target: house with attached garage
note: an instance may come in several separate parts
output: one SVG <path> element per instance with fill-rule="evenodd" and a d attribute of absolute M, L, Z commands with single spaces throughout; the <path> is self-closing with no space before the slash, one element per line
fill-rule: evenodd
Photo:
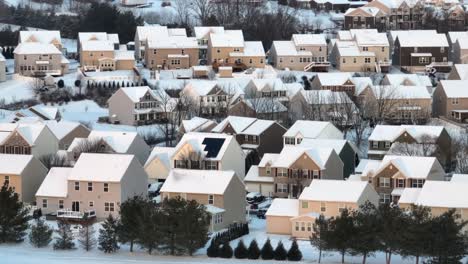
<path fill-rule="evenodd" d="M 147 196 L 148 178 L 141 164 L 134 155 L 118 154 L 90 153 L 82 153 L 73 168 L 61 168 L 55 167 L 51 169 L 35 194 L 37 207 L 41 209 L 43 214 L 51 214 L 62 220 L 81 219 L 86 215 L 90 218 L 104 219 L 111 213 L 115 218 L 118 214 L 121 203 L 136 195 Z"/>
<path fill-rule="evenodd" d="M 344 209 L 353 210 L 359 210 L 359 207 L 367 202 L 378 205 L 379 196 L 369 183 L 365 182 L 351 181 L 327 180 L 314 180 L 309 187 L 306 187 L 297 199 L 286 199 L 276 198 L 266 213 L 266 225 L 267 233 L 289 235 L 295 238 L 302 239 L 308 239 L 312 236 L 315 219 L 322 215 L 328 218 L 339 216 Z"/>
<path fill-rule="evenodd" d="M 302 141 L 304 139 L 343 139 L 344 137 L 343 133 L 330 122 L 322 121 L 298 120 L 289 128 L 283 136 L 284 145 L 299 145 Z"/>
<path fill-rule="evenodd" d="M 369 143 L 368 158 L 373 159 L 382 160 L 387 154 L 400 155 L 423 156 L 435 156 L 444 167 L 448 169 L 451 167 L 452 163 L 451 157 L 452 149 L 451 137 L 447 131 L 443 126 L 411 125 L 402 125 L 398 126 L 392 125 L 377 125 L 374 129 L 369 137 Z"/>
<path fill-rule="evenodd" d="M 224 32 L 224 27 L 208 26 L 197 26 L 195 27 L 194 28 L 194 33 L 195 37 L 197 40 L 199 48 L 200 54 L 200 59 L 206 60 L 207 54 L 208 44 L 210 33 L 221 34 Z"/>
<path fill-rule="evenodd" d="M 40 123 L 0 123 L 0 153 L 11 154 L 18 154 L 33 155 L 36 159 L 40 159 L 43 156 L 56 153 L 59 148 L 58 140 L 51 130 L 44 124 Z"/>
<path fill-rule="evenodd" d="M 264 155 L 258 166 L 252 166 L 244 180 L 249 191 L 257 191 L 269 196 L 284 198 L 294 198 L 298 197 L 304 188 L 310 185 L 310 183 L 317 179 L 328 179 L 343 180 L 343 163 L 338 155 L 333 149 L 328 147 L 322 148 L 295 146 L 285 146 L 279 154 L 267 153 Z"/>
<path fill-rule="evenodd" d="M 172 98 L 163 90 L 153 90 L 147 86 L 143 86 L 139 87 L 129 87 L 121 88 L 114 93 L 108 100 L 109 112 L 109 121 L 112 123 L 135 126 L 152 124 L 160 122 L 166 122 L 172 117 L 171 113 L 176 107 L 176 101 Z"/>
<path fill-rule="evenodd" d="M 259 157 L 262 157 L 264 153 L 278 153 L 283 149 L 283 144 L 272 144 L 272 142 L 282 142 L 282 136 L 286 131 L 286 129 L 276 121 L 245 117 L 235 116 L 229 116 L 210 131 L 216 133 L 223 133 L 235 136 L 235 137 L 241 148 L 247 151 L 252 150 L 256 151 Z"/>
<path fill-rule="evenodd" d="M 464 123 L 468 122 L 468 89 L 466 89 L 468 84 L 468 80 L 441 80 L 434 92 L 433 109 L 433 115 L 437 117 L 440 116 L 453 120 L 457 122 Z"/>
<path fill-rule="evenodd" d="M 329 90 L 335 92 L 346 92 L 352 96 L 355 92 L 355 84 L 351 73 L 333 72 L 335 73 L 317 73 L 313 79 L 311 85 L 313 90 Z"/>
<path fill-rule="evenodd" d="M 178 197 L 188 200 L 194 200 L 205 206 L 207 212 L 211 215 L 210 228 L 210 232 L 214 232 L 226 228 L 231 224 L 236 223 L 242 223 L 246 221 L 246 217 L 245 186 L 235 172 L 231 170 L 220 171 L 206 170 L 189 170 L 173 169 L 164 183 L 160 191 L 162 199 Z"/>
<path fill-rule="evenodd" d="M 116 154 L 127 154 L 134 155 L 141 164 L 145 163 L 150 153 L 150 148 L 143 139 L 139 136 L 137 132 L 109 131 L 99 131 L 93 130 L 86 138 L 75 138 L 67 149 L 67 154 L 70 161 L 77 161 L 81 153 L 94 152 Z"/>
<path fill-rule="evenodd" d="M 47 169 L 38 159 L 31 155 L 0 154 L 0 183 L 2 186 L 6 184 L 13 189 L 14 192 L 18 194 L 20 200 L 25 203 L 33 203 L 35 200 L 34 195 L 43 181 L 47 174 Z"/>
<path fill-rule="evenodd" d="M 63 120 L 59 121 L 53 120 L 43 121 L 46 125 L 55 136 L 58 140 L 58 144 L 59 150 L 67 150 L 70 145 L 75 138 L 87 138 L 91 131 L 85 126 L 78 122 L 69 121 Z"/>
<path fill-rule="evenodd" d="M 397 203 L 402 193 L 405 188 L 422 188 L 426 181 L 445 181 L 445 172 L 442 166 L 435 157 L 405 156 L 386 155 L 376 170 L 370 170 L 367 175 L 362 175 L 364 179 L 368 180 L 379 194 L 380 196 L 380 203 Z"/>
<path fill-rule="evenodd" d="M 180 96 L 185 96 L 191 105 L 192 109 L 197 112 L 199 116 L 204 117 L 209 117 L 222 116 L 226 115 L 232 98 L 235 96 L 228 91 L 225 91 L 222 86 L 215 81 L 211 81 L 191 80 L 183 89 Z"/>

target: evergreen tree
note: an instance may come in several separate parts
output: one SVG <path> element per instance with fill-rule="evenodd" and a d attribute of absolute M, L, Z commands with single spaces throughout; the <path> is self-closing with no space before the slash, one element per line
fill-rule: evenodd
<path fill-rule="evenodd" d="M 32 245 L 39 248 L 41 247 L 45 247 L 49 245 L 52 239 L 53 230 L 45 223 L 42 219 L 38 218 L 35 224 L 31 226 L 31 230 L 29 236 L 29 240 Z"/>
<path fill-rule="evenodd" d="M 63 80 L 61 78 L 57 83 L 58 88 L 63 88 L 64 86 L 65 85 Z"/>
<path fill-rule="evenodd" d="M 378 211 L 379 222 L 380 230 L 377 235 L 379 242 L 381 246 L 381 250 L 385 252 L 386 256 L 386 264 L 390 264 L 391 262 L 392 254 L 399 254 L 402 247 L 403 242 L 403 234 L 407 232 L 407 227 L 404 214 L 400 208 L 391 206 L 387 204 L 383 204 L 379 206 Z"/>
<path fill-rule="evenodd" d="M 264 260 L 270 260 L 274 259 L 274 250 L 271 244 L 271 242 L 269 238 L 268 238 L 263 246 L 261 250 L 261 258 Z"/>
<path fill-rule="evenodd" d="M 112 253 L 118 250 L 119 248 L 117 237 L 117 231 L 118 223 L 110 213 L 109 215 L 99 231 L 99 236 L 98 240 L 99 246 L 99 250 L 103 251 L 106 253 Z"/>
<path fill-rule="evenodd" d="M 275 249 L 274 254 L 274 259 L 277 260 L 286 260 L 287 258 L 287 251 L 286 251 L 282 242 L 283 241 L 280 241 Z"/>
<path fill-rule="evenodd" d="M 82 248 L 86 250 L 87 251 L 89 251 L 95 247 L 96 243 L 95 235 L 95 231 L 92 222 L 85 216 L 81 224 L 81 228 L 80 228 L 78 241 Z"/>
<path fill-rule="evenodd" d="M 431 221 L 430 212 L 429 208 L 421 206 L 413 206 L 411 210 L 409 215 L 405 219 L 407 228 L 405 233 L 403 233 L 403 241 L 401 249 L 401 256 L 408 257 L 413 256 L 416 260 L 416 264 L 418 264 L 421 257 L 426 255 L 427 249 L 429 247 L 430 233 L 432 232 L 431 227 Z"/>
<path fill-rule="evenodd" d="M 248 248 L 248 259 L 258 259 L 260 256 L 260 250 L 257 243 L 255 239 L 253 240 L 252 240 Z"/>
<path fill-rule="evenodd" d="M 327 243 L 328 239 L 328 235 L 330 231 L 329 228 L 329 221 L 321 214 L 315 221 L 313 225 L 313 232 L 311 237 L 310 238 L 311 245 L 318 249 L 319 251 L 319 256 L 318 263 L 321 263 L 322 253 L 324 249 L 325 251 L 328 247 Z"/>
<path fill-rule="evenodd" d="M 293 240 L 292 244 L 287 254 L 287 259 L 290 261 L 300 261 L 302 258 L 302 254 L 299 248 L 296 240 Z"/>
<path fill-rule="evenodd" d="M 137 225 L 138 227 L 137 243 L 139 243 L 142 248 L 146 249 L 149 254 L 151 254 L 153 250 L 157 248 L 162 244 L 163 236 L 164 235 L 161 230 L 161 228 L 165 223 L 162 222 L 162 215 L 151 201 L 147 201 L 142 205 L 141 212 L 139 216 Z"/>
<path fill-rule="evenodd" d="M 213 238 L 210 243 L 209 247 L 207 249 L 207 256 L 213 258 L 219 257 L 218 256 L 219 251 L 218 249 L 219 245 L 216 242 L 214 238 Z"/>
<path fill-rule="evenodd" d="M 28 221 L 31 219 L 28 215 L 28 211 L 20 200 L 18 194 L 14 192 L 12 188 L 11 189 L 6 182 L 0 189 L 0 243 L 13 242 L 22 242 L 28 228 Z"/>
<path fill-rule="evenodd" d="M 234 251 L 234 254 L 235 258 L 239 259 L 243 259 L 247 258 L 248 255 L 248 251 L 242 239 L 240 240 L 239 240 L 238 244 Z"/>
<path fill-rule="evenodd" d="M 328 234 L 326 242 L 329 248 L 340 253 L 342 262 L 343 264 L 345 260 L 345 255 L 350 249 L 354 232 L 354 226 L 353 219 L 348 210 L 344 209 L 338 217 L 331 219 L 330 224 L 330 231 Z"/>
<path fill-rule="evenodd" d="M 123 202 L 120 207 L 120 218 L 118 230 L 118 237 L 120 242 L 125 243 L 130 243 L 130 252 L 133 252 L 133 246 L 135 242 L 138 238 L 140 230 L 140 225 L 143 212 L 147 202 L 143 197 L 139 196 L 135 196 Z"/>
<path fill-rule="evenodd" d="M 194 200 L 192 200 L 185 203 L 185 206 L 182 211 L 182 216 L 179 220 L 182 227 L 181 232 L 177 238 L 177 244 L 187 252 L 191 257 L 196 250 L 205 246 L 209 239 L 208 235 L 210 222 L 210 216 L 206 210 L 205 206 L 201 204 Z"/>
<path fill-rule="evenodd" d="M 367 201 L 366 203 L 360 206 L 359 210 L 353 211 L 354 228 L 354 232 L 352 238 L 352 242 L 350 245 L 351 253 L 354 255 L 362 255 L 363 259 L 362 263 L 365 264 L 368 256 L 372 255 L 375 251 L 379 250 L 380 247 L 378 235 L 381 227 L 378 218 L 378 212 L 374 205 Z"/>
<path fill-rule="evenodd" d="M 219 257 L 229 259 L 227 258 L 232 258 L 233 254 L 233 251 L 228 241 L 225 241 L 222 246 L 219 248 L 220 252 L 219 253 Z"/>
<path fill-rule="evenodd" d="M 59 250 L 74 249 L 75 245 L 73 241 L 73 236 L 69 224 L 63 221 L 59 221 L 58 224 L 58 230 L 55 231 L 58 235 L 53 246 L 55 250 Z"/>

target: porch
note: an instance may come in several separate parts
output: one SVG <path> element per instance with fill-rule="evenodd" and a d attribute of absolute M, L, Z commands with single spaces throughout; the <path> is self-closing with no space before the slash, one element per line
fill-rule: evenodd
<path fill-rule="evenodd" d="M 57 210 L 56 216 L 57 220 L 67 220 L 80 221 L 86 219 L 94 219 L 96 218 L 96 214 L 95 210 L 75 211 L 68 209 L 59 209 L 61 210 Z"/>
<path fill-rule="evenodd" d="M 328 68 L 330 67 L 330 62 L 326 61 L 322 62 L 312 62 L 305 66 L 304 69 L 305 72 L 309 71 L 316 72 L 328 72 Z"/>

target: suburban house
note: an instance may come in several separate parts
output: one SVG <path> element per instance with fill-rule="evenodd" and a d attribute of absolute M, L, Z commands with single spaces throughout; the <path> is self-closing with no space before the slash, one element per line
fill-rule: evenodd
<path fill-rule="evenodd" d="M 38 159 L 31 155 L 0 154 L 0 183 L 2 186 L 6 183 L 10 187 L 12 187 L 13 191 L 18 194 L 21 201 L 27 203 L 34 203 L 34 196 L 47 174 L 47 169 Z"/>
<path fill-rule="evenodd" d="M 327 180 L 314 180 L 309 187 L 306 187 L 298 199 L 286 199 L 276 198 L 266 213 L 266 227 L 267 233 L 276 234 L 290 235 L 295 238 L 304 239 L 308 239 L 312 236 L 315 219 L 322 215 L 328 218 L 339 216 L 344 209 L 353 210 L 357 210 L 367 202 L 378 205 L 379 196 L 369 183 L 365 182 L 351 181 Z"/>
<path fill-rule="evenodd" d="M 6 81 L 6 69 L 7 71 L 6 65 L 6 61 L 3 55 L 1 53 L 0 55 L 0 82 L 2 82 Z"/>
<path fill-rule="evenodd" d="M 147 86 L 142 86 L 138 87 L 129 87 L 121 88 L 114 93 L 108 100 L 109 112 L 109 121 L 112 123 L 135 126 L 151 124 L 159 122 L 166 122 L 171 117 L 171 113 L 176 106 L 175 100 L 169 97 L 164 90 L 153 90 Z"/>
<path fill-rule="evenodd" d="M 214 120 L 207 119 L 200 117 L 195 116 L 189 120 L 182 120 L 182 122 L 179 128 L 178 133 L 179 137 L 182 137 L 185 133 L 194 132 L 210 132 L 213 128 L 217 126 L 217 124 Z"/>
<path fill-rule="evenodd" d="M 148 178 L 142 166 L 134 155 L 91 153 L 83 153 L 72 168 L 61 168 L 55 167 L 51 169 L 37 191 L 35 195 L 37 207 L 41 209 L 43 214 L 49 214 L 56 215 L 57 219 L 82 219 L 86 214 L 89 218 L 94 217 L 100 219 L 104 219 L 110 214 L 117 218 L 119 212 L 121 203 L 137 195 L 147 196 Z"/>
<path fill-rule="evenodd" d="M 468 118 L 468 89 L 466 89 L 468 84 L 468 80 L 441 80 L 434 92 L 433 109 L 433 115 L 437 117 L 440 116 L 462 123 L 466 123 Z"/>
<path fill-rule="evenodd" d="M 369 144 L 368 157 L 371 159 L 383 159 L 387 154 L 398 155 L 427 156 L 435 156 L 444 167 L 448 169 L 451 167 L 451 155 L 452 149 L 451 142 L 451 138 L 446 129 L 442 126 L 414 125 L 403 125 L 399 126 L 391 125 L 377 125 L 374 129 L 369 137 Z"/>
<path fill-rule="evenodd" d="M 284 145 L 299 145 L 303 139 L 343 139 L 344 137 L 343 133 L 330 122 L 322 121 L 298 120 L 289 128 L 283 136 Z"/>
<path fill-rule="evenodd" d="M 180 197 L 187 200 L 194 200 L 205 206 L 206 210 L 211 216 L 210 231 L 213 232 L 226 228 L 231 224 L 236 223 L 244 223 L 246 219 L 245 187 L 243 183 L 233 170 L 218 171 L 208 170 L 189 170 L 173 169 L 164 183 L 160 191 L 162 199 L 168 198 Z"/>
<path fill-rule="evenodd" d="M 453 63 L 448 61 L 449 53 L 450 50 L 446 35 L 439 33 L 433 33 L 430 31 L 417 34 L 399 34 L 396 39 L 394 45 L 394 50 L 392 63 L 395 65 L 400 66 L 402 70 L 414 73 L 415 72 L 424 72 L 428 69 L 435 69 L 439 72 L 449 72 Z"/>
<path fill-rule="evenodd" d="M 285 128 L 276 121 L 245 117 L 233 116 L 229 116 L 210 131 L 216 133 L 223 133 L 231 135 L 234 135 L 241 148 L 247 151 L 255 151 L 260 158 L 266 153 L 278 153 L 283 149 L 283 144 L 272 144 L 272 142 L 282 142 L 282 137 L 286 130 Z"/>
<path fill-rule="evenodd" d="M 161 147 L 155 146 L 152 150 L 145 164 L 144 163 L 144 168 L 148 176 L 149 183 L 158 182 L 162 182 L 166 180 L 169 173 L 173 167 L 171 161 L 171 157 L 173 153 L 174 149 L 173 147 Z"/>
<path fill-rule="evenodd" d="M 285 146 L 279 154 L 268 153 L 264 155 L 258 166 L 252 166 L 244 180 L 249 191 L 254 191 L 259 192 L 265 195 L 283 198 L 295 198 L 299 196 L 304 188 L 310 185 L 310 183 L 317 179 L 343 180 L 343 163 L 337 153 L 330 147 L 319 148 L 313 147 L 291 146 Z"/>
<path fill-rule="evenodd" d="M 329 63 L 327 59 L 327 44 L 324 35 L 316 34 L 293 34 L 291 41 L 274 41 L 269 52 L 270 63 L 272 63 L 275 68 L 282 69 L 286 69 L 302 71 L 328 71 Z"/>
<path fill-rule="evenodd" d="M 228 108 L 232 98 L 234 95 L 227 92 L 215 81 L 192 80 L 182 89 L 181 95 L 186 97 L 192 105 L 192 109 L 199 113 L 199 116 L 204 117 L 224 116 L 228 113 Z"/>
<path fill-rule="evenodd" d="M 45 121 L 54 120 L 58 121 L 62 118 L 58 107 L 45 106 L 41 105 L 36 105 L 25 109 L 20 109 L 16 111 L 12 114 L 5 117 L 3 121 L 7 122 L 7 121 L 12 123 L 23 122 Z"/>
<path fill-rule="evenodd" d="M 79 122 L 75 122 L 62 120 L 60 121 L 53 120 L 43 121 L 46 125 L 55 136 L 58 140 L 58 146 L 59 150 L 67 150 L 70 145 L 75 138 L 85 138 L 89 136 L 90 130 Z"/>
<path fill-rule="evenodd" d="M 39 123 L 0 123 L 0 153 L 11 154 L 20 154 L 31 155 L 38 159 L 39 159 L 43 156 L 50 154 L 55 154 L 59 148 L 58 140 L 51 130 L 45 124 Z"/>
<path fill-rule="evenodd" d="M 67 154 L 70 160 L 76 161 L 82 153 L 86 153 L 89 149 L 93 152 L 117 154 L 127 154 L 134 155 L 141 164 L 145 164 L 146 161 L 150 153 L 150 148 L 138 134 L 137 132 L 111 131 L 101 131 L 93 130 L 86 138 L 75 138 L 67 149 Z"/>
<path fill-rule="evenodd" d="M 345 16 L 344 21 L 344 29 L 364 29 L 373 28 L 377 29 L 382 32 L 386 27 L 387 14 L 381 10 L 379 8 L 365 5 L 366 6 L 355 7 L 351 7 L 347 9 L 344 15 Z"/>
<path fill-rule="evenodd" d="M 21 43 L 34 43 L 51 44 L 55 46 L 61 53 L 63 49 L 63 48 L 61 36 L 60 31 L 40 30 L 38 31 L 20 31 L 18 38 L 18 42 Z"/>
<path fill-rule="evenodd" d="M 317 73 L 313 79 L 312 78 L 311 86 L 313 90 L 329 90 L 335 92 L 346 92 L 351 95 L 354 95 L 356 86 L 351 73 L 341 72 L 335 72 L 331 73 Z"/>
<path fill-rule="evenodd" d="M 468 64 L 455 64 L 452 68 L 452 69 L 448 77 L 446 78 L 449 80 L 464 80 L 468 79 Z"/>
<path fill-rule="evenodd" d="M 433 180 L 440 181 L 445 181 L 445 172 L 442 166 L 435 157 L 405 156 L 400 156 L 386 155 L 376 170 L 369 170 L 367 175 L 363 175 L 380 195 L 380 203 L 396 203 L 400 197 L 404 188 L 422 188 L 425 182 Z"/>
<path fill-rule="evenodd" d="M 161 69 L 186 69 L 199 64 L 199 48 L 197 40 L 195 37 L 188 37 L 185 28 L 167 28 L 166 26 L 154 25 L 146 25 L 144 26 L 138 26 L 135 35 L 135 52 L 137 59 L 143 59 L 146 67 L 152 70 Z"/>
<path fill-rule="evenodd" d="M 207 53 L 207 60 L 208 64 L 213 64 L 215 68 L 222 66 L 229 66 L 233 68 L 233 70 L 244 70 L 248 68 L 264 68 L 266 61 L 266 56 L 261 41 L 244 41 L 244 38 L 242 30 L 225 30 L 222 32 L 213 32 L 209 34 Z"/>
<path fill-rule="evenodd" d="M 310 5 L 311 9 L 319 11 L 334 11 L 338 13 L 344 13 L 350 8 L 356 8 L 361 7 L 368 3 L 367 1 L 362 1 L 340 0 L 311 0 Z"/>
<path fill-rule="evenodd" d="M 388 39 L 385 33 L 380 33 L 375 29 L 352 29 L 348 31 L 338 31 L 338 39 L 336 40 L 330 55 L 330 61 L 335 64 L 338 70 L 345 72 L 388 72 L 390 64 L 389 60 L 390 54 L 390 48 Z"/>
<path fill-rule="evenodd" d="M 428 75 L 408 74 L 386 74 L 382 81 L 382 85 L 397 86 L 426 86 L 426 89 L 427 87 L 429 93 L 432 94 L 434 88 L 431 80 Z"/>
<path fill-rule="evenodd" d="M 211 33 L 220 34 L 224 33 L 224 27 L 208 26 L 197 26 L 195 27 L 194 28 L 194 34 L 196 39 L 197 39 L 199 50 L 200 53 L 199 58 L 205 60 L 207 59 L 207 54 L 209 37 Z"/>
<path fill-rule="evenodd" d="M 280 101 L 280 99 L 276 98 L 242 98 L 230 106 L 229 111 L 229 115 L 234 116 L 242 116 L 246 117 L 263 119 L 268 120 L 273 120 L 277 121 L 281 124 L 285 124 L 288 119 L 288 108 L 284 105 L 284 101 Z"/>

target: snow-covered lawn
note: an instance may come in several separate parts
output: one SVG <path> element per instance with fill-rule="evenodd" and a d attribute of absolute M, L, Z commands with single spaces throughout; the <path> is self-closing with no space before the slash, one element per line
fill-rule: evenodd
<path fill-rule="evenodd" d="M 21 76 L 14 73 L 7 81 L 0 83 L 0 99 L 5 101 L 6 104 L 12 103 L 23 100 L 31 99 L 34 97 L 33 88 L 33 78 Z"/>

